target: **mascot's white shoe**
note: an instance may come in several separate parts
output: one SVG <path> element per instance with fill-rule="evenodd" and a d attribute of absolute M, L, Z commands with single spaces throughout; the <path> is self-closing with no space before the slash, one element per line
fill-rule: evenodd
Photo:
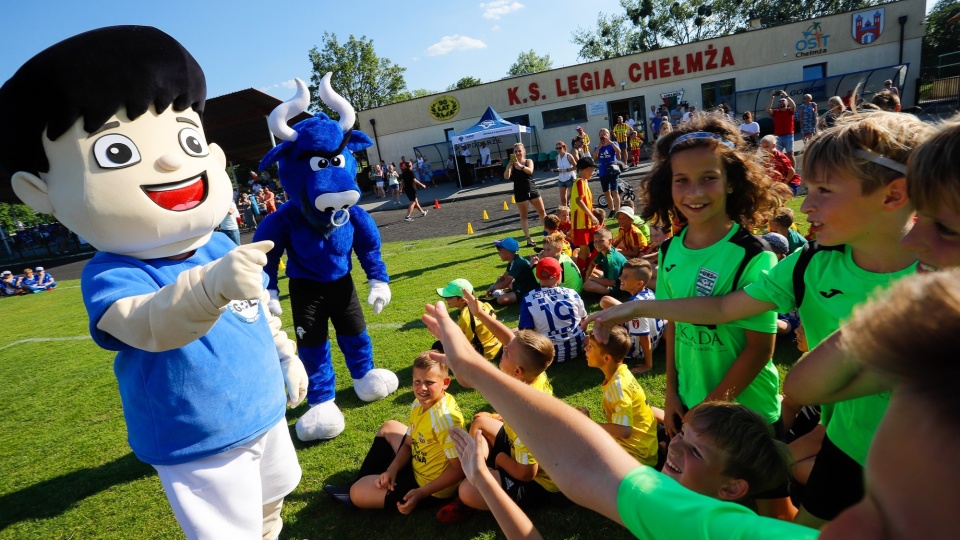
<path fill-rule="evenodd" d="M 345 430 L 345 420 L 342 413 L 333 400 L 314 405 L 296 422 L 297 437 L 303 442 L 318 440 L 333 439 Z"/>
<path fill-rule="evenodd" d="M 369 402 L 375 401 L 384 398 L 397 390 L 399 383 L 397 376 L 392 372 L 386 369 L 378 368 L 370 370 L 362 379 L 353 379 L 355 391 L 359 398 L 364 401 Z"/>

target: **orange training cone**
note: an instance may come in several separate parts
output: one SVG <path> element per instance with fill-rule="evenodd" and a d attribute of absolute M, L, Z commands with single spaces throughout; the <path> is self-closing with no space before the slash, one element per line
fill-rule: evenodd
<path fill-rule="evenodd" d="M 472 224 L 468 222 L 467 227 L 467 234 L 474 234 L 474 231 L 472 227 Z"/>
<path fill-rule="evenodd" d="M 482 220 L 489 220 L 489 218 L 488 214 L 486 210 L 483 210 Z"/>
<path fill-rule="evenodd" d="M 435 199 L 434 209 L 440 209 L 440 204 L 438 200 L 439 199 Z"/>
<path fill-rule="evenodd" d="M 504 201 L 503 206 L 503 210 L 509 210 L 509 209 L 508 205 L 506 201 Z"/>

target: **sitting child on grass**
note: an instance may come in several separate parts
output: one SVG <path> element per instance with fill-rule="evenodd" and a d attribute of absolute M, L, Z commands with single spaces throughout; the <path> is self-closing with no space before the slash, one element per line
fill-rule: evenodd
<path fill-rule="evenodd" d="M 359 479 L 348 488 L 327 486 L 326 491 L 337 498 L 361 508 L 376 509 L 394 507 L 403 514 L 410 514 L 419 503 L 453 497 L 464 475 L 448 431 L 452 427 L 464 427 L 464 419 L 456 400 L 446 390 L 450 383 L 447 366 L 423 352 L 415 360 L 413 366 L 413 389 L 416 401 L 412 404 L 407 426 L 395 420 L 389 420 L 380 428 L 365 458 L 358 474 Z"/>
<path fill-rule="evenodd" d="M 527 259 L 519 255 L 519 243 L 514 239 L 509 237 L 494 242 L 501 260 L 508 263 L 507 269 L 487 291 L 487 296 L 494 296 L 499 305 L 505 305 L 520 302 L 527 293 L 538 285 L 533 275 L 531 265 Z"/>
<path fill-rule="evenodd" d="M 618 224 L 618 234 L 613 243 L 613 247 L 619 251 L 628 259 L 640 256 L 648 243 L 646 238 L 640 229 L 635 224 L 635 213 L 633 208 L 625 205 L 620 208 L 617 212 L 616 217 Z"/>
<path fill-rule="evenodd" d="M 515 431 L 497 414 L 482 412 L 475 415 L 470 427 L 471 434 L 482 433 L 492 450 L 486 462 L 492 474 L 503 489 L 520 507 L 529 508 L 545 504 L 560 498 L 557 487 L 529 452 Z M 477 299 L 467 291 L 463 294 L 471 312 L 493 331 L 505 346 L 499 366 L 501 372 L 541 392 L 552 395 L 552 389 L 545 372 L 553 360 L 554 347 L 550 340 L 532 330 L 519 330 L 515 333 L 501 322 L 491 318 L 478 308 Z M 441 509 L 437 515 L 440 521 L 446 523 L 461 521 L 479 510 L 489 510 L 480 491 L 468 482 L 462 482 L 459 489 L 459 499 Z"/>
<path fill-rule="evenodd" d="M 631 341 L 631 346 L 626 357 L 632 359 L 639 359 L 644 362 L 630 370 L 635 374 L 640 374 L 652 369 L 652 352 L 658 345 L 666 322 L 658 318 L 646 317 L 637 317 L 623 324 L 623 328 L 627 331 Z M 653 268 L 649 261 L 639 258 L 630 259 L 622 268 L 620 280 L 620 288 L 631 295 L 629 301 L 640 300 L 655 300 L 655 293 L 645 286 L 653 274 Z M 620 300 L 610 296 L 603 296 L 600 301 L 601 310 L 621 304 Z"/>
<path fill-rule="evenodd" d="M 476 350 L 482 353 L 487 360 L 496 361 L 500 356 L 502 349 L 502 344 L 482 322 L 470 314 L 467 304 L 463 297 L 463 291 L 473 292 L 473 286 L 468 280 L 460 278 L 452 281 L 442 288 L 436 289 L 437 294 L 443 298 L 451 308 L 456 308 L 460 310 L 457 320 L 458 325 Z M 485 302 L 478 302 L 478 308 L 496 319 L 492 306 Z M 442 350 L 437 342 L 433 348 L 437 350 Z"/>
<path fill-rule="evenodd" d="M 554 233 L 544 238 L 543 243 L 543 247 L 537 255 L 530 257 L 531 264 L 535 266 L 541 258 L 550 257 L 556 258 L 560 262 L 562 270 L 562 275 L 560 285 L 567 288 L 572 289 L 579 293 L 582 291 L 583 280 L 579 269 L 573 259 L 563 251 L 564 246 L 570 249 L 562 234 Z"/>
<path fill-rule="evenodd" d="M 518 328 L 533 330 L 549 339 L 555 347 L 554 360 L 559 363 L 578 357 L 583 353 L 585 334 L 579 323 L 587 314 L 583 301 L 576 291 L 560 285 L 563 272 L 559 261 L 552 257 L 542 257 L 537 263 L 535 273 L 540 285 L 524 297 L 521 305 Z"/>
<path fill-rule="evenodd" d="M 601 387 L 603 392 L 602 406 L 606 422 L 600 424 L 628 453 L 641 463 L 654 467 L 658 460 L 657 422 L 653 411 L 648 403 L 643 389 L 623 361 L 631 346 L 630 336 L 623 327 L 612 329 L 608 342 L 604 345 L 591 335 L 588 339 L 586 350 L 586 357 L 588 366 L 600 369 L 605 376 Z M 589 417 L 589 411 L 584 407 L 580 410 Z"/>
<path fill-rule="evenodd" d="M 622 267 L 627 261 L 623 254 L 613 248 L 612 235 L 608 229 L 600 228 L 594 234 L 594 245 L 598 253 L 584 274 L 584 291 L 602 295 L 619 295 L 619 281 Z"/>

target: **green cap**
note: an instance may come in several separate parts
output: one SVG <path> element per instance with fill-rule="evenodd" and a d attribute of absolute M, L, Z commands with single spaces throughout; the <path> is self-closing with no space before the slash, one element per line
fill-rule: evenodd
<path fill-rule="evenodd" d="M 463 297 L 463 291 L 465 290 L 472 294 L 473 292 L 473 286 L 468 280 L 460 278 L 452 281 L 443 288 L 436 289 L 438 295 L 444 298 L 459 297 Z"/>

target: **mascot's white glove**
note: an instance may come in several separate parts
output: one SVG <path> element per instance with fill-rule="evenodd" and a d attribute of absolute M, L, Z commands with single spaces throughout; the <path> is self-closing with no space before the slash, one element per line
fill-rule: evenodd
<path fill-rule="evenodd" d="M 275 244 L 271 241 L 263 241 L 240 246 L 232 250 L 219 260 L 209 263 L 204 267 L 203 288 L 211 302 L 219 308 L 226 306 L 231 300 L 243 300 L 260 299 L 263 293 L 263 267 L 267 261 L 266 253 L 272 249 Z"/>
<path fill-rule="evenodd" d="M 275 316 L 278 316 L 282 314 L 282 308 L 279 299 L 279 295 L 278 290 L 268 289 L 270 299 L 267 304 L 267 307 L 270 313 Z"/>
<path fill-rule="evenodd" d="M 288 398 L 287 404 L 291 407 L 297 407 L 303 400 L 306 397 L 308 384 L 308 376 L 301 360 L 297 356 L 292 356 L 281 361 L 281 367 Z"/>
<path fill-rule="evenodd" d="M 384 307 L 388 305 L 391 299 L 391 292 L 388 283 L 374 279 L 370 279 L 369 282 L 370 288 L 370 292 L 367 300 L 368 304 L 372 305 L 375 314 L 380 314 Z"/>

